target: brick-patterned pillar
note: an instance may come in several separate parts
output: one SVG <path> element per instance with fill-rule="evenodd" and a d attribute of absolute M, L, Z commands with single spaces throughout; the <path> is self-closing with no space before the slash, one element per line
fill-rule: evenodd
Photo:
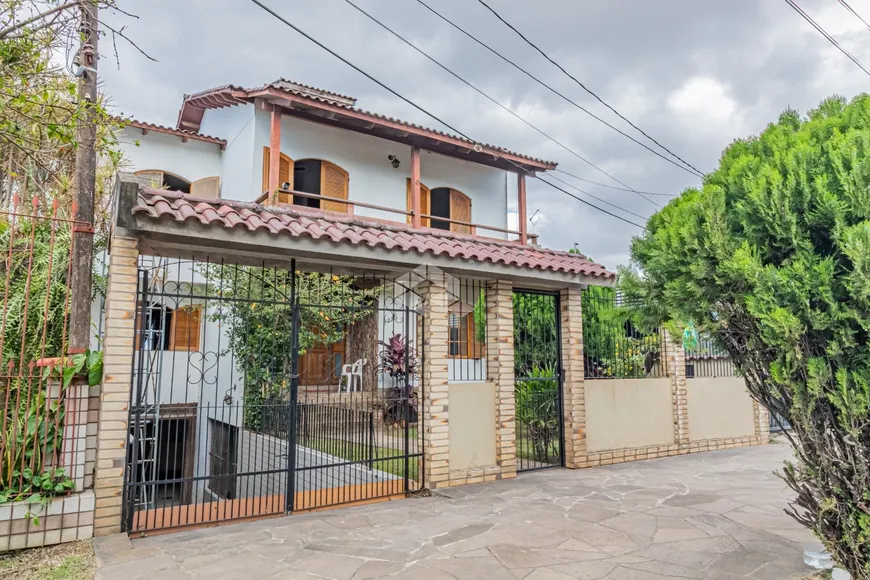
<path fill-rule="evenodd" d="M 496 410 L 496 462 L 499 468 L 501 479 L 516 477 L 516 443 L 514 359 L 513 296 L 512 283 L 504 280 L 488 282 L 486 289 L 486 345 L 487 379 L 494 386 Z"/>
<path fill-rule="evenodd" d="M 114 235 L 111 242 L 105 323 L 106 329 L 104 348 L 104 375 L 101 389 L 94 489 L 96 504 L 94 534 L 98 536 L 121 532 L 122 492 L 128 430 L 129 405 L 132 373 L 132 360 L 134 344 L 134 323 L 136 307 L 138 240 Z"/>
<path fill-rule="evenodd" d="M 770 440 L 770 417 L 769 410 L 753 399 L 753 406 L 756 424 L 756 436 L 760 445 L 768 444 Z"/>
<path fill-rule="evenodd" d="M 586 417 L 582 325 L 582 292 L 580 288 L 573 287 L 562 291 L 560 297 L 561 334 L 563 383 L 563 401 L 565 466 L 572 469 L 587 467 Z"/>
<path fill-rule="evenodd" d="M 423 355 L 422 375 L 423 385 L 422 417 L 424 436 L 423 445 L 424 467 L 423 485 L 431 489 L 446 487 L 449 483 L 449 437 L 448 404 L 448 294 L 443 284 L 436 282 L 426 282 L 418 287 L 418 291 L 425 302 L 425 321 L 422 339 Z"/>
<path fill-rule="evenodd" d="M 686 373 L 685 368 L 685 353 L 682 341 L 671 335 L 669 331 L 663 329 L 661 333 L 662 351 L 662 362 L 666 367 L 666 371 L 671 378 L 674 427 L 674 444 L 678 446 L 680 453 L 689 453 L 689 418 L 687 400 Z"/>

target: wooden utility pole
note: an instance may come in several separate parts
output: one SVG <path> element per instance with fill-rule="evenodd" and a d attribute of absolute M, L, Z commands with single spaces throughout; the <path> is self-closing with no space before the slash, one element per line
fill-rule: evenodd
<path fill-rule="evenodd" d="M 85 0 L 80 3 L 80 31 L 82 42 L 78 55 L 78 99 L 81 111 L 78 121 L 77 138 L 74 213 L 72 263 L 70 332 L 69 341 L 69 354 L 83 353 L 89 346 L 90 332 L 91 287 L 92 283 L 95 190 L 96 186 L 96 142 L 95 107 L 97 100 L 97 72 L 98 8 L 95 0 Z"/>

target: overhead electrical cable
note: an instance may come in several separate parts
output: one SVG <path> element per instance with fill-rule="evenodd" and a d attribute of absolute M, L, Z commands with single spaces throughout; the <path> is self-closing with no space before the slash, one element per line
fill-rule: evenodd
<path fill-rule="evenodd" d="M 701 177 L 704 173 L 683 159 L 654 138 L 623 115 L 600 97 L 530 40 L 514 26 L 508 22 L 496 11 L 488 4 L 482 0 L 477 1 L 486 8 L 500 21 L 514 32 L 530 46 L 577 84 L 586 92 L 649 140 L 694 171 Z"/>
<path fill-rule="evenodd" d="M 613 186 L 587 179 L 573 174 L 558 168 L 553 171 L 561 173 L 583 182 L 596 186 L 627 192 L 632 192 L 632 190 Z M 679 194 L 658 193 L 645 191 L 640 191 L 641 194 L 648 195 L 670 197 L 679 197 Z"/>
<path fill-rule="evenodd" d="M 480 147 L 487 149 L 482 143 L 473 139 L 408 98 L 402 95 L 390 87 L 333 50 L 279 14 L 259 0 L 250 0 L 255 4 L 273 17 L 301 35 L 393 95 L 462 137 Z M 644 226 L 627 219 L 595 205 L 536 175 L 536 179 L 598 211 L 643 230 Z M 527 169 L 509 159 L 503 158 L 523 172 L 528 173 Z"/>
<path fill-rule="evenodd" d="M 838 0 L 839 3 L 856 17 L 870 30 L 870 24 L 866 21 L 844 0 Z"/>
<path fill-rule="evenodd" d="M 545 132 L 517 113 L 488 94 L 412 43 L 360 7 L 351 0 L 343 0 L 351 6 L 398 39 L 455 78 L 482 96 L 554 143 L 584 162 L 597 169 L 617 182 L 633 191 L 636 191 L 629 186 L 598 167 L 575 151 Z M 644 199 L 657 207 L 662 207 L 658 203 L 640 193 L 634 192 Z"/>
<path fill-rule="evenodd" d="M 436 16 L 488 51 L 524 74 L 537 83 L 596 120 L 671 164 L 693 175 L 703 177 L 697 171 L 666 156 L 621 130 L 592 112 L 535 76 L 482 41 L 431 7 L 422 0 L 415 0 Z"/>
<path fill-rule="evenodd" d="M 839 42 L 835 39 L 811 17 L 793 0 L 784 0 L 791 7 L 805 20 L 809 23 L 834 46 L 855 64 L 866 74 L 870 77 L 870 71 L 852 54 L 839 44 Z"/>

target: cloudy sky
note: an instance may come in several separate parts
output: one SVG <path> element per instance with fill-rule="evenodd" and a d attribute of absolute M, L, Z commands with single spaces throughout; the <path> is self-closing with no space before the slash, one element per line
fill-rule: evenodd
<path fill-rule="evenodd" d="M 781 0 L 536 0 L 488 0 L 492 6 L 593 91 L 664 145 L 703 171 L 714 169 L 723 148 L 736 138 L 758 133 L 787 106 L 805 111 L 830 94 L 854 95 L 868 90 L 870 79 Z M 110 43 L 103 41 L 101 71 L 104 87 L 119 112 L 155 123 L 174 125 L 182 95 L 226 83 L 255 86 L 281 77 L 355 96 L 360 107 L 440 129 L 436 122 L 389 94 L 261 10 L 249 0 L 131 0 L 120 3 L 140 19 L 108 16 L 158 62 L 151 62 L 125 43 L 119 43 L 120 68 L 116 65 Z M 637 191 L 677 193 L 700 180 L 674 167 L 558 98 L 447 25 L 414 0 L 355 0 L 358 4 L 443 63 L 565 145 Z M 615 182 L 466 87 L 364 17 L 342 0 L 263 0 L 276 11 L 377 78 L 473 138 L 559 162 L 560 168 L 582 178 L 621 187 Z M 574 246 L 611 268 L 627 261 L 629 240 L 640 231 L 533 180 L 529 187 L 529 215 L 539 212 L 535 227 L 545 246 L 562 249 Z M 540 56 L 475 0 L 425 0 L 428 4 L 564 94 L 639 140 L 644 139 Z M 870 66 L 870 30 L 834 0 L 797 0 L 800 5 L 860 60 Z M 636 194 L 575 182 L 589 193 L 644 217 L 657 208 Z M 850 5 L 870 22 L 870 0 L 850 0 Z M 642 219 L 607 207 L 635 222 Z M 654 197 L 661 204 L 671 198 Z"/>

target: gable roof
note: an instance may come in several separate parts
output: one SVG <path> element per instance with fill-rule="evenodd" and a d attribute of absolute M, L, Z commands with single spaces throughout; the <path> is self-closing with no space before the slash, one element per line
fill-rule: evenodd
<path fill-rule="evenodd" d="M 400 224 L 385 224 L 359 218 L 310 209 L 282 208 L 227 200 L 207 200 L 178 192 L 140 187 L 131 209 L 131 215 L 156 220 L 199 224 L 207 227 L 234 231 L 241 236 L 263 232 L 269 235 L 311 239 L 322 243 L 350 246 L 365 246 L 399 254 L 424 254 L 458 260 L 501 265 L 517 269 L 547 271 L 597 278 L 600 284 L 611 284 L 616 275 L 582 255 L 523 245 L 516 242 L 479 238 L 471 235 L 429 229 L 421 230 Z"/>
<path fill-rule="evenodd" d="M 200 129 L 205 110 L 251 103 L 260 100 L 269 105 L 280 107 L 282 114 L 372 135 L 436 152 L 508 170 L 544 171 L 555 169 L 557 163 L 514 152 L 502 147 L 488 144 L 478 144 L 469 139 L 387 116 L 357 108 L 355 98 L 282 79 L 255 88 L 246 88 L 236 85 L 225 85 L 184 96 L 177 123 L 178 129 L 196 132 Z"/>

